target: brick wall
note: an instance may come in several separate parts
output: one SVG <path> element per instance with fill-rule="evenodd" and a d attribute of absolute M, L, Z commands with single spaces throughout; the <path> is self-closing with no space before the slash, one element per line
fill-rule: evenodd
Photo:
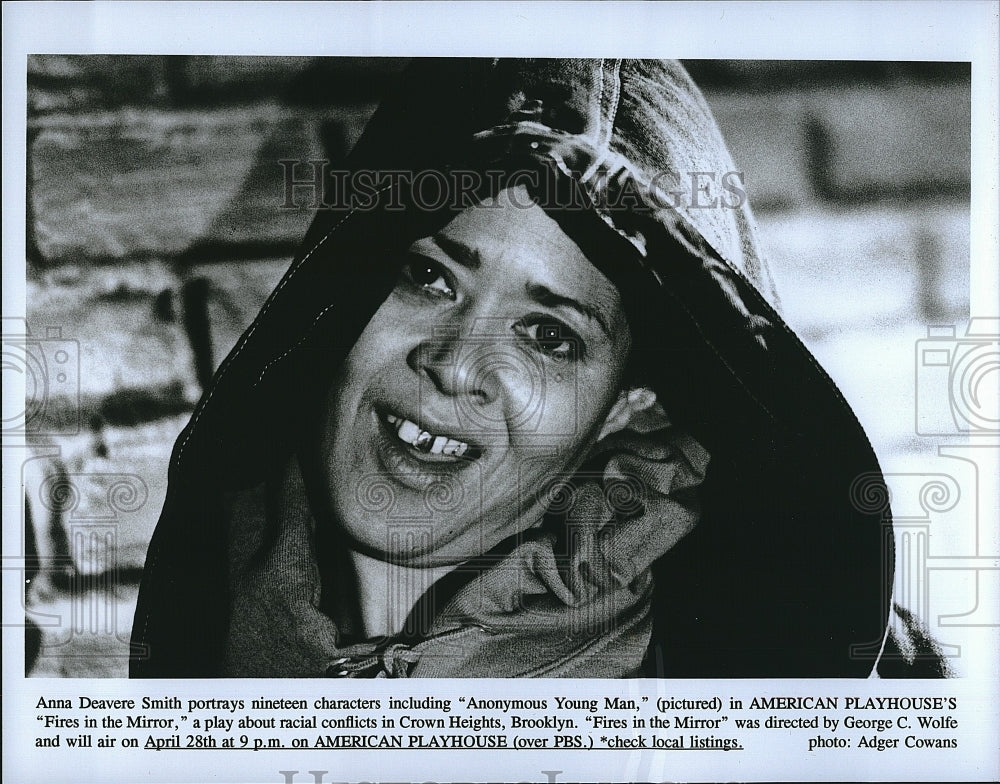
<path fill-rule="evenodd" d="M 36 340 L 55 327 L 79 357 L 78 385 L 52 386 L 37 420 L 39 457 L 26 482 L 33 511 L 86 531 L 95 476 L 136 476 L 142 485 L 140 507 L 106 514 L 116 531 L 112 547 L 121 570 L 116 651 L 127 637 L 136 574 L 163 498 L 168 451 L 206 381 L 276 283 L 312 217 L 307 209 L 284 209 L 283 159 L 341 159 L 403 61 L 295 58 L 35 56 L 28 62 L 28 327 Z M 925 322 L 949 322 L 965 316 L 968 300 L 969 70 L 960 64 L 742 63 L 700 60 L 689 65 L 706 92 L 758 215 L 788 318 L 832 371 L 888 456 L 920 448 L 912 436 L 912 418 L 887 416 L 870 393 L 872 384 L 897 385 L 912 371 L 912 341 Z M 38 674 L 124 673 L 124 656 L 104 657 L 97 671 L 88 651 L 105 649 L 85 634 L 63 640 L 47 632 Z M 54 506 L 43 481 L 60 473 L 89 491 Z M 884 357 L 865 375 L 851 364 L 860 355 L 870 358 L 874 340 Z M 58 591 L 42 590 L 35 602 L 66 601 Z M 71 553 L 79 572 L 95 571 Z"/>

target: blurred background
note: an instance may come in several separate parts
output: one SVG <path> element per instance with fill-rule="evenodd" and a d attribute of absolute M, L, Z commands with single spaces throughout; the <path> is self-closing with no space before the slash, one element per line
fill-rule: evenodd
<path fill-rule="evenodd" d="M 28 665 L 33 676 L 126 676 L 130 625 L 146 547 L 164 499 L 169 452 L 208 380 L 284 272 L 311 219 L 309 185 L 292 191 L 300 207 L 288 206 L 283 160 L 342 160 L 405 59 L 186 56 L 44 56 L 28 58 L 27 324 L 4 321 L 5 338 L 20 335 L 33 370 L 25 418 L 35 457 L 25 463 Z M 961 349 L 969 300 L 970 67 L 962 63 L 738 61 L 687 61 L 714 111 L 758 218 L 787 319 L 839 384 L 870 435 L 889 477 L 901 550 L 896 595 L 927 622 L 961 672 L 962 634 L 980 599 L 978 476 L 945 457 L 938 447 L 965 443 L 978 424 L 951 412 L 946 357 L 944 382 L 918 359 L 930 327 L 958 325 L 955 339 L 938 329 L 934 345 Z"/>

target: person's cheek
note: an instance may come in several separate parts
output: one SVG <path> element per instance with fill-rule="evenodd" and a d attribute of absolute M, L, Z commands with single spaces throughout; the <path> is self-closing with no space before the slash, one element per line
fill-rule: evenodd
<path fill-rule="evenodd" d="M 538 447 L 542 439 L 549 445 L 565 446 L 572 441 L 577 429 L 577 397 L 574 379 L 565 375 L 555 378 L 550 374 L 536 373 L 530 377 L 518 376 L 505 385 L 505 415 L 513 446 Z"/>
<path fill-rule="evenodd" d="M 577 405 L 576 412 L 578 424 L 578 438 L 582 441 L 594 436 L 600 428 L 618 393 L 619 388 L 618 375 L 610 364 L 588 369 L 580 374 L 576 400 Z"/>
<path fill-rule="evenodd" d="M 413 333 L 411 326 L 413 319 L 408 317 L 405 309 L 389 300 L 381 307 L 369 323 L 352 351 L 355 366 L 363 372 L 367 370 L 372 377 L 383 374 L 386 370 L 394 370 L 398 372 L 405 363 L 407 347 L 405 343 Z"/>

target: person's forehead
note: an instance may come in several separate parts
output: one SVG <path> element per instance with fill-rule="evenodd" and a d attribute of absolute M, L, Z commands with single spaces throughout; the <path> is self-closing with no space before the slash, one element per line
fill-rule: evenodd
<path fill-rule="evenodd" d="M 427 240 L 459 264 L 474 269 L 482 269 L 485 274 L 529 289 L 540 286 L 560 295 L 573 298 L 604 313 L 609 323 L 616 321 L 621 307 L 621 299 L 617 288 L 589 259 L 553 218 L 532 201 L 523 186 L 501 191 L 495 196 L 463 211 Z"/>

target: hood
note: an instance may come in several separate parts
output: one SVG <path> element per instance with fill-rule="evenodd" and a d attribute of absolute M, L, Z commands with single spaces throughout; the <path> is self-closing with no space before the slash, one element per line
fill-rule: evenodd
<path fill-rule="evenodd" d="M 885 489 L 877 460 L 859 423 L 829 377 L 782 319 L 739 176 L 734 166 L 702 96 L 678 63 L 641 60 L 417 60 L 378 109 L 344 169 L 372 176 L 328 181 L 328 208 L 320 210 L 296 259 L 258 316 L 226 359 L 173 450 L 166 503 L 149 550 L 133 631 L 133 676 L 189 677 L 220 675 L 232 603 L 228 548 L 231 536 L 228 498 L 282 474 L 336 369 L 393 285 L 396 270 L 388 260 L 463 208 L 523 172 L 533 172 L 538 202 L 620 290 L 641 349 L 643 380 L 654 388 L 674 427 L 704 447 L 712 458 L 699 489 L 700 521 L 681 540 L 653 549 L 644 673 L 656 677 L 867 677 L 873 670 L 885 633 L 893 567 L 891 526 L 883 505 L 868 502 Z M 425 172 L 482 174 L 428 208 L 410 178 L 382 179 L 386 172 Z"/>

